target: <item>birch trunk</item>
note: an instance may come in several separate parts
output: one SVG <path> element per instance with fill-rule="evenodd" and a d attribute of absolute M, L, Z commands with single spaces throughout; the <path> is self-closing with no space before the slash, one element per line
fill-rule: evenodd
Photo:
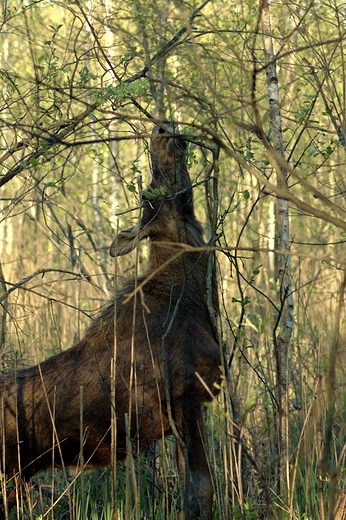
<path fill-rule="evenodd" d="M 94 226 L 97 232 L 97 237 L 92 243 L 95 252 L 98 260 L 101 271 L 100 276 L 100 285 L 105 293 L 106 295 L 108 290 L 109 278 L 107 272 L 106 260 L 107 256 L 106 250 L 107 250 L 104 238 L 105 234 L 102 221 L 101 212 L 99 205 L 99 187 L 101 180 L 100 176 L 101 166 L 97 159 L 97 156 L 100 150 L 100 146 L 96 143 L 94 143 L 93 147 L 96 151 L 95 158 L 93 162 L 92 177 L 92 192 L 91 196 L 94 220 Z M 93 19 L 92 14 L 95 7 L 92 0 L 90 0 L 86 5 L 87 8 L 86 13 L 86 29 L 88 36 L 85 60 L 90 72 L 92 69 L 92 51 L 94 44 L 94 36 L 91 28 L 93 24 Z M 89 118 L 91 130 L 92 128 L 95 121 L 93 114 L 90 114 Z M 92 132 L 91 135 L 94 134 L 95 140 L 99 139 L 99 134 Z M 88 86 L 91 90 L 92 84 L 90 78 L 88 81 Z M 92 100 L 89 98 L 89 104 L 92 105 Z"/>
<path fill-rule="evenodd" d="M 288 412 L 289 382 L 289 365 L 288 360 L 293 324 L 293 307 L 290 268 L 290 255 L 277 254 L 275 261 L 276 278 L 279 282 L 280 292 L 280 314 L 275 324 L 273 336 L 276 365 L 277 431 L 275 471 L 277 483 L 277 493 L 283 500 L 288 505 L 290 496 L 289 477 L 289 435 Z M 269 113 L 273 148 L 284 159 L 284 150 L 281 120 L 279 91 L 270 17 L 270 0 L 262 0 L 262 25 L 265 55 L 269 106 Z M 289 206 L 287 200 L 276 198 L 276 249 L 282 251 L 289 251 L 290 247 L 289 238 Z M 277 185 L 280 190 L 285 186 L 287 178 L 287 172 L 276 162 Z"/>
<path fill-rule="evenodd" d="M 3 357 L 5 349 L 7 332 L 7 323 L 8 301 L 6 297 L 2 306 L 0 320 L 0 374 L 4 366 L 3 361 Z M 10 226 L 10 231 L 12 236 L 12 225 L 10 220 L 8 223 L 3 222 L 0 231 L 0 292 L 6 292 L 7 288 L 2 268 L 1 255 L 5 253 L 7 233 L 8 226 Z M 3 43 L 2 48 L 2 66 L 4 70 L 8 71 L 9 47 L 9 42 L 7 33 L 8 29 L 7 24 L 4 24 L 2 28 L 2 39 Z M 7 150 L 8 144 L 6 138 L 6 133 L 5 126 L 6 128 L 7 111 L 8 107 L 5 103 L 5 110 L 2 111 L 3 128 L 2 130 L 1 143 L 3 150 Z M 7 99 L 7 90 L 6 83 L 4 83 L 5 86 L 3 90 L 2 95 L 5 100 Z M 2 12 L 5 13 L 6 5 L 7 5 L 4 1 L 2 4 Z M 3 201 L 0 201 L 0 211 L 2 215 Z M 12 239 L 10 243 L 12 245 Z"/>

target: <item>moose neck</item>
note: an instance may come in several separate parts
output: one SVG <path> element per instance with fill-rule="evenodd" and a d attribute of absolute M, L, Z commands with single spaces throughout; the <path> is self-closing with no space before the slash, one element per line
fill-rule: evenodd
<path fill-rule="evenodd" d="M 194 264 L 196 264 L 201 256 L 201 251 L 197 251 L 187 252 L 190 247 L 187 246 L 200 248 L 206 246 L 203 236 L 202 228 L 198 221 L 194 217 L 189 219 L 189 222 L 182 225 L 180 229 L 176 227 L 175 232 L 167 233 L 167 228 L 165 233 L 158 233 L 154 236 L 150 238 L 150 270 L 161 269 L 161 273 L 163 265 L 165 271 L 170 270 L 178 277 L 191 267 Z"/>

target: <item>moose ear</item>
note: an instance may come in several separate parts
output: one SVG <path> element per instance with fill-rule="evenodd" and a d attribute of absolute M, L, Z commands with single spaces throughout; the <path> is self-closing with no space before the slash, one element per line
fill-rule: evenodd
<path fill-rule="evenodd" d="M 122 256 L 127 254 L 131 252 L 137 246 L 139 241 L 143 239 L 146 235 L 140 227 L 138 223 L 136 226 L 127 230 L 121 231 L 113 241 L 110 247 L 110 256 L 114 257 L 118 256 Z"/>

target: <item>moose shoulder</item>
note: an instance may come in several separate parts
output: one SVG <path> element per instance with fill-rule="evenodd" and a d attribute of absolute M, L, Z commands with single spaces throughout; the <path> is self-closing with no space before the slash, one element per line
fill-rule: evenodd
<path fill-rule="evenodd" d="M 0 470 L 9 478 L 20 472 L 21 478 L 29 478 L 38 471 L 53 466 L 75 467 L 78 463 L 80 451 L 80 386 L 84 387 L 83 408 L 83 426 L 85 430 L 84 459 L 87 467 L 97 467 L 109 464 L 111 460 L 111 388 L 110 373 L 114 350 L 114 333 L 116 329 L 115 392 L 115 411 L 117 420 L 116 439 L 117 461 L 126 456 L 128 430 L 135 445 L 143 449 L 159 438 L 173 430 L 177 438 L 178 467 L 184 493 L 184 519 L 201 518 L 211 519 L 213 489 L 203 442 L 204 403 L 216 392 L 214 383 L 219 382 L 221 359 L 206 298 L 206 279 L 208 272 L 208 261 L 202 227 L 195 217 L 191 184 L 186 165 L 186 142 L 177 136 L 175 124 L 165 122 L 162 127 L 155 127 L 151 141 L 152 179 L 147 191 L 143 192 L 141 218 L 134 228 L 120 232 L 111 245 L 110 254 L 116 256 L 127 254 L 144 238 L 149 238 L 150 252 L 149 264 L 146 274 L 137 280 L 128 281 L 88 329 L 83 339 L 71 348 L 38 365 L 6 377 L 0 381 L 0 416 L 5 420 L 0 435 Z M 216 280 L 213 273 L 213 308 L 217 312 Z M 125 416 L 129 417 L 129 425 L 125 426 Z M 194 247 L 183 249 L 182 244 Z"/>

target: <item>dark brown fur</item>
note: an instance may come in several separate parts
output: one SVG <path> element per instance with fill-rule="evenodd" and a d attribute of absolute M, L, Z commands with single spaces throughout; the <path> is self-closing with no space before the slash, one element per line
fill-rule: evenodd
<path fill-rule="evenodd" d="M 163 266 L 177 251 L 180 243 L 201 247 L 205 246 L 202 229 L 194 214 L 191 185 L 185 162 L 186 142 L 167 134 L 167 130 L 174 134 L 175 126 L 166 122 L 164 128 L 155 128 L 151 144 L 152 180 L 147 192 L 143 193 L 142 218 L 135 228 L 119 233 L 110 250 L 112 256 L 127 254 L 143 238 L 148 237 L 150 242 L 150 261 L 147 273 L 137 281 L 129 281 L 116 295 L 116 376 L 117 460 L 126 457 L 125 415 L 130 411 L 131 437 L 143 450 L 155 440 L 172 431 L 172 418 L 178 436 L 178 465 L 184 488 L 184 504 L 185 518 L 211 518 L 213 489 L 203 444 L 203 403 L 211 399 L 206 387 L 215 394 L 214 383 L 220 379 L 220 351 L 214 334 L 206 300 L 207 253 L 197 252 L 185 253 Z M 21 478 L 29 478 L 38 471 L 52 466 L 53 455 L 52 438 L 56 444 L 54 451 L 54 466 L 78 466 L 80 451 L 80 386 L 84 386 L 83 421 L 85 433 L 84 458 L 90 468 L 108 465 L 111 459 L 111 425 L 110 371 L 114 340 L 114 302 L 111 302 L 92 324 L 81 341 L 69 349 L 32 368 L 20 371 L 0 381 L 0 420 L 4 417 L 4 425 L 0 429 L 0 451 L 5 445 L 5 453 L 0 453 L 0 469 L 9 478 L 21 470 Z M 152 276 L 136 295 L 124 304 L 124 298 L 146 279 L 148 275 Z M 216 292 L 214 279 L 213 305 L 216 311 Z M 169 247 L 161 242 L 177 243 L 177 247 Z M 206 382 L 204 387 L 195 372 Z M 135 375 L 131 382 L 131 369 Z"/>

